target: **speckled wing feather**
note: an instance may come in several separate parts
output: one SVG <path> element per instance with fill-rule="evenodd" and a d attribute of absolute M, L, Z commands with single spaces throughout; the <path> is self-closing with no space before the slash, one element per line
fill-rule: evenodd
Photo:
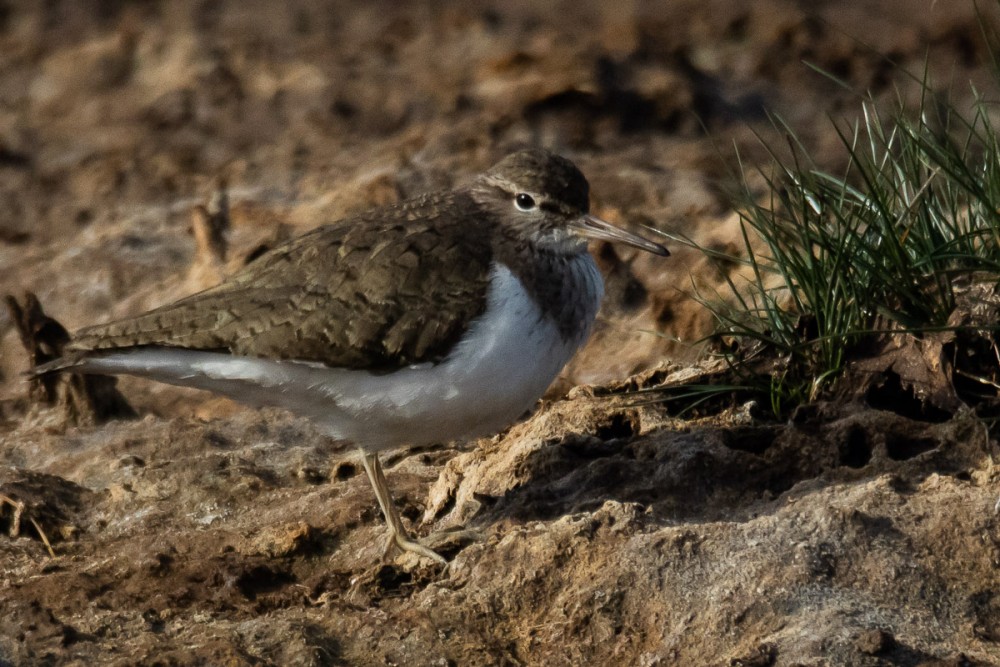
<path fill-rule="evenodd" d="M 218 286 L 130 319 L 86 328 L 77 333 L 68 350 L 85 352 L 156 345 L 202 350 L 223 350 L 239 355 L 277 359 L 297 359 L 356 369 L 387 370 L 443 358 L 475 317 L 485 309 L 491 258 L 491 226 L 468 194 L 460 191 L 431 194 L 319 228 L 267 253 Z"/>

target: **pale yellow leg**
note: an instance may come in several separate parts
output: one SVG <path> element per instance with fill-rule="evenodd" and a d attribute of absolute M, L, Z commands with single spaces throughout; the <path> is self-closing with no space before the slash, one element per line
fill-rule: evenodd
<path fill-rule="evenodd" d="M 448 564 L 446 560 L 434 551 L 409 538 L 394 505 L 382 467 L 377 454 L 373 453 L 367 453 L 362 449 L 363 463 L 381 509 L 390 530 L 390 538 L 399 549 L 412 552 L 444 564 Z"/>

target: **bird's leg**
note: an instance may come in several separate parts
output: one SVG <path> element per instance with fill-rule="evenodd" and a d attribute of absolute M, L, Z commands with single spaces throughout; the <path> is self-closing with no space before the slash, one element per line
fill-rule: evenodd
<path fill-rule="evenodd" d="M 409 551 L 444 564 L 448 564 L 446 560 L 434 551 L 409 538 L 394 505 L 380 461 L 376 453 L 369 453 L 362 450 L 364 466 L 375 493 L 378 502 L 389 528 L 391 541 L 399 548 L 404 551 Z"/>

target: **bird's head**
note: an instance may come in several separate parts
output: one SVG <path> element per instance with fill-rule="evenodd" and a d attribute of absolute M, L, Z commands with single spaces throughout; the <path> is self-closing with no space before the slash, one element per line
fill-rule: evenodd
<path fill-rule="evenodd" d="M 569 160 L 541 149 L 515 152 L 499 162 L 475 181 L 472 191 L 479 204 L 490 208 L 505 227 L 505 232 L 521 237 L 536 247 L 566 254 L 585 252 L 587 239 L 598 239 L 630 245 L 661 256 L 670 255 L 665 247 L 613 225 L 589 213 L 589 184 L 578 168 Z"/>

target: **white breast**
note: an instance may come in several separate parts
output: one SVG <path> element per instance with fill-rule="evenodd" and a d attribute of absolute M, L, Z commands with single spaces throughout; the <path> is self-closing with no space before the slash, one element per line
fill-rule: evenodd
<path fill-rule="evenodd" d="M 466 438 L 499 430 L 531 408 L 588 335 L 603 294 L 602 278 L 588 253 L 571 261 L 569 278 L 583 296 L 587 324 L 573 340 L 564 340 L 555 322 L 541 311 L 519 280 L 507 267 L 496 263 L 493 268 L 485 312 L 471 324 L 464 338 L 447 358 L 440 363 L 417 365 L 382 374 L 326 367 L 316 363 L 235 357 L 227 354 L 165 348 L 148 348 L 112 354 L 87 362 L 87 372 L 140 375 L 166 382 L 207 389 L 253 405 L 280 406 L 313 419 L 333 437 L 346 439 L 372 452 L 396 446 Z"/>

